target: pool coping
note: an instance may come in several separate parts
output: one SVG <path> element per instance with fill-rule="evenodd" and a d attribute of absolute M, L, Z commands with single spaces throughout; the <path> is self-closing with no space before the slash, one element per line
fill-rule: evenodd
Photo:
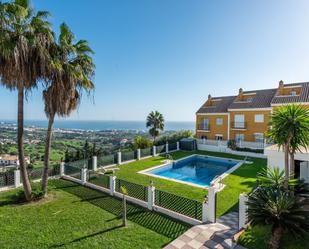
<path fill-rule="evenodd" d="M 220 183 L 221 181 L 231 173 L 237 169 L 242 165 L 245 163 L 249 163 L 247 161 L 243 160 L 237 160 L 239 159 L 221 157 L 204 155 L 200 154 L 193 154 L 189 156 L 188 156 L 175 160 L 166 160 L 165 163 L 149 168 L 139 171 L 137 173 L 153 177 L 167 180 L 175 182 L 192 186 L 204 189 L 208 189 L 210 187 L 214 187 L 219 191 L 221 191 L 224 187 L 224 185 Z M 211 181 L 209 186 L 204 186 L 197 184 L 184 181 L 171 178 L 163 176 L 153 175 L 155 174 L 148 173 L 149 171 L 164 167 L 174 162 L 180 161 L 195 156 L 200 156 L 205 157 L 222 159 L 231 160 L 238 162 L 237 164 L 220 175 L 215 178 Z"/>

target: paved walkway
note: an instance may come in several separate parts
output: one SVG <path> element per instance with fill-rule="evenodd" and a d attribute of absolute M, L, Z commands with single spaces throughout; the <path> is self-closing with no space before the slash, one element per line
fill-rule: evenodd
<path fill-rule="evenodd" d="M 238 232 L 238 212 L 231 212 L 227 214 L 218 218 L 216 223 L 205 224 L 201 225 L 197 225 L 193 227 L 187 231 L 164 248 L 165 249 L 201 249 L 212 248 L 220 249 L 233 248 L 232 240 L 233 235 Z M 241 249 L 243 247 L 237 246 L 235 248 Z"/>

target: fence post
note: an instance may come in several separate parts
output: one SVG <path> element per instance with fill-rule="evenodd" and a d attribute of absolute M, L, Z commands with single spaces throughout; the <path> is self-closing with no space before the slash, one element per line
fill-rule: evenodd
<path fill-rule="evenodd" d="M 119 166 L 122 162 L 121 157 L 121 151 L 120 151 L 118 152 L 117 153 L 117 163 Z"/>
<path fill-rule="evenodd" d="M 60 165 L 60 177 L 64 176 L 65 174 L 65 169 L 64 166 L 65 168 L 65 163 L 63 162 L 61 162 Z"/>
<path fill-rule="evenodd" d="M 216 222 L 216 195 L 215 188 L 213 187 L 209 187 L 208 192 L 208 196 L 207 200 L 203 203 L 202 216 L 202 222 L 204 222 L 204 223 L 208 221 L 213 222 L 213 223 Z"/>
<path fill-rule="evenodd" d="M 16 169 L 18 170 L 14 170 L 14 184 L 15 188 L 19 188 L 17 187 L 21 186 L 21 185 L 20 170 Z"/>
<path fill-rule="evenodd" d="M 95 171 L 97 171 L 97 156 L 93 156 L 92 159 L 92 169 Z"/>
<path fill-rule="evenodd" d="M 170 152 L 169 151 L 169 145 L 167 141 L 166 146 L 166 153 Z"/>
<path fill-rule="evenodd" d="M 137 149 L 137 160 L 140 160 L 141 158 L 141 150 L 139 149 Z"/>
<path fill-rule="evenodd" d="M 180 149 L 180 144 L 178 140 L 176 143 L 176 150 L 179 151 Z"/>
<path fill-rule="evenodd" d="M 117 176 L 113 175 L 111 176 L 110 177 L 110 193 L 113 197 L 115 191 L 116 177 Z"/>
<path fill-rule="evenodd" d="M 82 184 L 85 184 L 87 181 L 87 168 L 82 168 L 81 171 L 81 178 Z"/>
<path fill-rule="evenodd" d="M 147 202 L 149 211 L 150 210 L 152 210 L 154 205 L 155 205 L 155 187 L 152 182 L 148 187 L 148 197 Z"/>
<path fill-rule="evenodd" d="M 156 146 L 154 144 L 153 149 L 153 156 L 156 156 Z"/>
<path fill-rule="evenodd" d="M 239 229 L 244 228 L 247 223 L 247 210 L 248 208 L 246 202 L 248 201 L 248 197 L 247 194 L 243 194 L 245 193 L 241 194 L 240 193 L 239 200 Z"/>

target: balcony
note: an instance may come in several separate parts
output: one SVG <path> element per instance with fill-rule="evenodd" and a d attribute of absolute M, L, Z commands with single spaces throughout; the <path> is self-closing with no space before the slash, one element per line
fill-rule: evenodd
<path fill-rule="evenodd" d="M 198 124 L 197 129 L 197 130 L 202 131 L 209 132 L 210 130 L 210 125 L 208 124 Z"/>
<path fill-rule="evenodd" d="M 234 129 L 243 130 L 247 129 L 247 123 L 245 122 L 232 122 L 231 124 L 231 128 Z"/>

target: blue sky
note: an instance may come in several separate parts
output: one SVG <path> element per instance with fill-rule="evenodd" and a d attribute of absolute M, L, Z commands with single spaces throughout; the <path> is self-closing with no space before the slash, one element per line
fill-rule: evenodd
<path fill-rule="evenodd" d="M 93 0 L 89 1 L 81 0 L 36 0 L 32 2 L 37 9 L 45 9 L 52 13 L 51 21 L 57 30 L 63 20 L 70 26 L 78 39 L 87 39 L 95 52 L 96 70 L 94 100 L 84 97 L 78 111 L 72 115 L 69 119 L 80 120 L 143 120 L 151 110 L 158 110 L 164 114 L 167 121 L 194 121 L 195 112 L 204 101 L 209 93 L 214 96 L 236 94 L 239 88 L 254 89 L 277 87 L 278 81 L 291 82 L 309 81 L 309 1 L 305 0 L 290 1 L 284 0 L 229 1 L 183 0 Z M 16 119 L 17 94 L 0 87 L 0 119 Z M 45 119 L 40 87 L 30 95 L 25 110 L 25 118 L 30 119 Z"/>

